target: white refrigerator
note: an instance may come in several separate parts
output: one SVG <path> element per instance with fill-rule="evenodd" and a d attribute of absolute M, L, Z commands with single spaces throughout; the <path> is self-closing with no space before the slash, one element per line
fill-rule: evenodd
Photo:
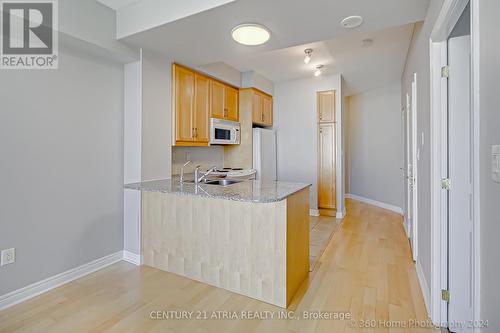
<path fill-rule="evenodd" d="M 277 180 L 277 156 L 276 135 L 276 131 L 268 129 L 258 128 L 253 128 L 253 168 L 257 171 L 256 175 L 256 179 L 261 180 Z"/>

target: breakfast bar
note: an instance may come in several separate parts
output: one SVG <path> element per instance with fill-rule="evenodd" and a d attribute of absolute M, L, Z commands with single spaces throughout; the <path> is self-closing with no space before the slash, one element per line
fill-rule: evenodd
<path fill-rule="evenodd" d="M 309 184 L 274 181 L 247 180 L 227 186 L 204 184 L 182 183 L 174 179 L 129 184 L 124 187 L 142 191 L 142 246 L 143 264 L 186 277 L 285 308 L 290 302 L 301 284 L 308 278 L 309 269 Z"/>

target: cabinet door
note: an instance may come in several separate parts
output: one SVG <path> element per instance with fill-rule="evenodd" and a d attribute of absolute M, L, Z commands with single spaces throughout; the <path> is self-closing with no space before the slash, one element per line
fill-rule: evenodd
<path fill-rule="evenodd" d="M 176 141 L 192 141 L 193 137 L 192 122 L 192 118 L 194 103 L 194 72 L 193 72 L 181 67 L 174 67 L 175 75 L 175 88 L 174 92 L 175 104 L 176 134 Z"/>
<path fill-rule="evenodd" d="M 335 123 L 318 124 L 319 135 L 318 142 L 318 155 L 319 159 L 318 164 L 318 204 L 319 208 L 327 208 L 332 209 L 336 208 L 336 175 L 335 162 L 336 158 L 335 153 Z"/>
<path fill-rule="evenodd" d="M 272 106 L 272 98 L 266 95 L 262 95 L 262 116 L 263 124 L 266 126 L 272 126 L 273 121 Z"/>
<path fill-rule="evenodd" d="M 199 142 L 209 142 L 209 121 L 210 113 L 209 115 L 210 107 L 210 80 L 206 77 L 195 73 L 195 91 L 194 108 L 193 117 L 194 141 Z"/>
<path fill-rule="evenodd" d="M 224 85 L 218 81 L 210 80 L 211 102 L 211 117 L 223 119 L 224 117 Z"/>
<path fill-rule="evenodd" d="M 262 124 L 263 122 L 262 115 L 263 117 L 262 108 L 262 95 L 254 91 L 252 95 L 252 119 L 253 123 Z"/>
<path fill-rule="evenodd" d="M 225 119 L 227 119 L 233 121 L 238 121 L 239 119 L 239 107 L 238 94 L 238 90 L 228 86 L 225 86 L 225 109 L 224 107 L 225 115 Z"/>
<path fill-rule="evenodd" d="M 318 122 L 335 122 L 335 91 L 325 91 L 323 92 L 318 92 L 317 96 Z"/>

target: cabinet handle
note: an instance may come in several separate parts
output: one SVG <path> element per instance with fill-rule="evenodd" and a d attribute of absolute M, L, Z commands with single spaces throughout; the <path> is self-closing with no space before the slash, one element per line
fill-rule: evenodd
<path fill-rule="evenodd" d="M 262 112 L 261 117 L 261 121 L 264 122 L 264 115 Z"/>

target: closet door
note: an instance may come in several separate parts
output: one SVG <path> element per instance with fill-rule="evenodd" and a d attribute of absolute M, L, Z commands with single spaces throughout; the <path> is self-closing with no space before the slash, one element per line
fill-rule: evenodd
<path fill-rule="evenodd" d="M 336 160 L 335 151 L 335 123 L 319 123 L 318 128 L 319 135 L 318 142 L 318 208 L 336 209 L 336 171 L 335 164 Z"/>

